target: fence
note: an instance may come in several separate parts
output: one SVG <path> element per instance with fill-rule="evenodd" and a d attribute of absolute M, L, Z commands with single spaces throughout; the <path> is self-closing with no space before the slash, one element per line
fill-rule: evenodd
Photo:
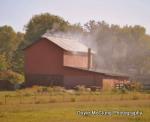
<path fill-rule="evenodd" d="M 150 100 L 150 94 L 134 93 L 135 92 L 128 94 L 102 94 L 98 92 L 85 93 L 81 93 L 77 92 L 74 94 L 58 93 L 46 94 L 48 93 L 40 94 L 35 94 L 29 95 L 31 94 L 26 94 L 6 95 L 0 95 L 0 105 L 11 104 L 11 105 L 15 104 L 44 104 L 48 103 L 65 102 L 80 102 L 84 101 L 88 102 L 93 101 L 98 101 L 96 102 L 104 101 L 115 100 L 113 101 L 120 100 Z"/>

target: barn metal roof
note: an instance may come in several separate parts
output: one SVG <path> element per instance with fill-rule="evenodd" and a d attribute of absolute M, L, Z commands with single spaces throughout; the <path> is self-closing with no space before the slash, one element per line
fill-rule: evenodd
<path fill-rule="evenodd" d="M 67 51 L 74 52 L 80 52 L 87 53 L 88 51 L 88 47 L 80 42 L 76 40 L 69 38 L 65 38 L 57 36 L 54 36 L 49 33 L 46 33 L 41 37 L 45 38 L 54 43 L 63 49 Z M 90 52 L 95 53 L 93 50 Z"/>

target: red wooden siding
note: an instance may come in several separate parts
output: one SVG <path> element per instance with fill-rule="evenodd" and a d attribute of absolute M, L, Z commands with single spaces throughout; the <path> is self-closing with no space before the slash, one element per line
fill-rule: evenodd
<path fill-rule="evenodd" d="M 66 52 L 64 52 L 64 58 L 63 56 L 64 60 L 64 66 L 78 67 L 81 68 L 87 68 L 88 64 L 88 58 L 87 54 L 81 54 L 79 55 L 78 53 L 78 55 Z"/>
<path fill-rule="evenodd" d="M 63 62 L 63 50 L 46 39 L 41 39 L 35 44 L 25 50 L 25 73 L 30 74 L 60 74 L 62 72 Z"/>

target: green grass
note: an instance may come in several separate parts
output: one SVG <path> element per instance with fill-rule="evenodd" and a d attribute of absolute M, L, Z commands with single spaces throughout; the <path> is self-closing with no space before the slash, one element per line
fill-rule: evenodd
<path fill-rule="evenodd" d="M 41 94 L 37 94 L 35 99 L 34 93 L 30 92 L 30 94 L 26 94 L 25 91 L 10 92 L 5 91 L 7 92 L 0 92 L 0 122 L 150 122 L 150 94 L 144 93 L 133 92 L 125 94 L 108 93 L 104 92 L 104 93 L 97 92 L 97 93 L 93 92 L 87 93 L 74 94 L 62 93 L 58 93 L 54 92 L 51 94 L 47 93 Z M 120 116 L 122 115 L 103 116 L 99 115 L 99 116 L 94 115 L 86 116 L 82 116 L 77 114 L 77 111 L 91 111 L 89 110 L 110 111 L 140 111 L 144 113 L 140 116 Z M 5 103 L 4 95 L 8 95 L 8 97 L 6 103 Z"/>
<path fill-rule="evenodd" d="M 150 118 L 150 109 L 149 111 L 150 104 L 148 100 L 142 100 L 134 101 L 136 100 L 128 101 L 121 101 L 123 102 L 117 101 L 113 101 L 93 102 L 76 102 L 70 103 L 72 102 L 64 103 L 59 103 L 39 104 L 29 104 L 9 105 L 4 105 L 0 106 L 0 122 L 67 122 L 65 121 L 74 122 L 89 122 L 93 121 L 98 122 L 149 122 Z M 142 116 L 133 117 L 129 116 L 102 116 L 80 116 L 75 113 L 79 110 L 81 111 L 90 110 L 96 110 L 111 111 L 115 110 L 122 111 L 135 111 L 139 110 L 143 112 Z"/>

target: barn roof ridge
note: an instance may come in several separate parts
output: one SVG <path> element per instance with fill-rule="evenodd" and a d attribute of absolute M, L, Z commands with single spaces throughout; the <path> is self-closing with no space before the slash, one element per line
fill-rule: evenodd
<path fill-rule="evenodd" d="M 52 33 L 46 33 L 41 36 L 44 38 L 45 38 L 54 43 L 63 49 L 70 52 L 80 52 L 83 53 L 81 52 L 86 53 L 88 52 L 88 48 L 90 47 L 88 47 L 84 44 L 80 42 L 77 40 L 70 38 L 62 37 L 55 35 L 50 34 Z M 96 52 L 92 50 L 91 49 L 91 53 L 95 54 Z"/>

